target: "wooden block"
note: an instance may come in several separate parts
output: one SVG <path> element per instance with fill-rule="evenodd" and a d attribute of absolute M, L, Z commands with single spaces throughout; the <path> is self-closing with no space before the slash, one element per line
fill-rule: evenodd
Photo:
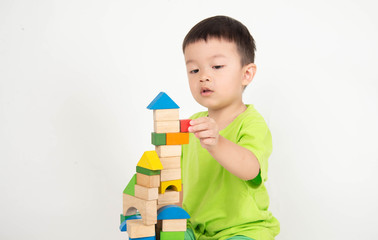
<path fill-rule="evenodd" d="M 180 132 L 188 132 L 188 128 L 190 127 L 190 123 L 191 119 L 182 119 L 184 120 L 180 120 Z"/>
<path fill-rule="evenodd" d="M 182 184 L 181 179 L 177 180 L 165 181 L 160 182 L 160 184 L 159 193 L 162 194 L 165 192 L 168 187 L 172 187 L 172 190 L 178 191 L 178 192 L 182 190 Z"/>
<path fill-rule="evenodd" d="M 189 133 L 166 133 L 166 145 L 177 145 L 188 144 L 189 142 Z"/>
<path fill-rule="evenodd" d="M 185 238 L 185 234 L 184 230 L 183 232 L 165 232 L 161 231 L 160 234 L 160 240 L 184 240 Z"/>
<path fill-rule="evenodd" d="M 159 175 L 161 172 L 161 170 L 152 170 L 148 169 L 138 166 L 136 166 L 136 172 L 139 173 L 146 175 L 152 176 L 153 175 Z"/>
<path fill-rule="evenodd" d="M 164 194 L 159 194 L 158 197 L 158 204 L 174 204 L 180 202 L 180 192 L 175 191 L 171 190 L 166 190 Z"/>
<path fill-rule="evenodd" d="M 123 232 L 127 231 L 127 222 L 128 220 L 137 219 L 141 219 L 141 218 L 140 214 L 136 215 L 127 216 L 127 218 L 121 222 L 121 224 L 119 228 L 121 232 Z"/>
<path fill-rule="evenodd" d="M 144 200 L 127 194 L 123 194 L 123 215 L 127 216 L 131 215 L 136 214 L 136 210 L 138 210 L 142 218 L 144 224 L 147 225 L 151 225 L 156 224 L 157 220 L 157 200 Z"/>
<path fill-rule="evenodd" d="M 167 133 L 180 132 L 180 121 L 178 120 L 174 121 L 155 121 L 154 124 L 154 132 L 159 133 Z"/>
<path fill-rule="evenodd" d="M 134 186 L 136 183 L 136 174 L 134 174 L 134 175 L 131 180 L 130 180 L 128 184 L 124 190 L 123 193 L 128 194 L 134 196 Z"/>
<path fill-rule="evenodd" d="M 161 181 L 169 181 L 174 180 L 181 179 L 181 168 L 176 168 L 178 169 L 165 169 L 161 170 L 161 176 L 160 174 Z"/>
<path fill-rule="evenodd" d="M 160 92 L 152 101 L 147 107 L 147 108 L 151 110 L 162 109 L 176 109 L 180 107 L 164 92 Z"/>
<path fill-rule="evenodd" d="M 180 196 L 179 197 L 179 202 L 173 204 L 177 206 L 178 206 L 182 208 L 183 206 L 182 207 L 183 198 L 183 194 L 184 190 L 183 189 L 183 184 L 182 186 L 182 191 L 179 192 Z M 158 202 L 157 208 L 159 213 L 159 209 L 163 207 L 169 205 L 173 205 L 171 204 L 166 203 L 162 204 L 159 204 Z"/>
<path fill-rule="evenodd" d="M 177 157 L 168 157 L 160 158 L 160 160 L 163 166 L 163 169 L 174 169 L 181 168 L 181 157 L 179 156 L 175 156 Z"/>
<path fill-rule="evenodd" d="M 174 205 L 178 206 L 182 208 L 182 203 L 180 202 L 176 203 L 171 204 L 173 203 L 169 204 L 168 203 L 166 204 L 158 204 L 157 207 L 158 210 L 163 207 L 164 207 L 168 205 Z"/>
<path fill-rule="evenodd" d="M 151 170 L 160 170 L 163 168 L 159 158 L 156 152 L 157 151 L 145 151 L 138 163 L 137 166 L 145 168 Z"/>
<path fill-rule="evenodd" d="M 150 236 L 150 237 L 136 238 L 130 238 L 129 236 L 129 240 L 156 240 L 156 236 Z M 160 238 L 158 239 L 160 240 Z"/>
<path fill-rule="evenodd" d="M 158 215 L 157 219 L 159 220 L 176 219 L 189 219 L 190 217 L 188 213 L 182 208 L 178 206 L 174 205 L 168 205 L 164 207 L 163 207 L 158 210 Z"/>
<path fill-rule="evenodd" d="M 152 132 L 151 135 L 151 144 L 155 145 L 156 146 L 162 145 L 166 145 L 166 133 L 158 133 Z"/>
<path fill-rule="evenodd" d="M 137 219 L 133 220 L 128 220 L 127 223 L 127 231 L 130 238 L 141 238 L 146 237 L 155 236 L 155 225 L 146 225 L 144 224 L 142 219 Z"/>
<path fill-rule="evenodd" d="M 165 232 L 181 232 L 181 231 L 185 232 L 187 229 L 187 220 L 185 219 L 175 219 L 171 220 L 162 220 L 162 231 Z"/>
<path fill-rule="evenodd" d="M 183 189 L 183 184 L 182 187 L 182 191 L 179 192 L 180 196 L 179 197 L 179 202 L 172 204 L 178 206 L 182 208 L 183 207 L 182 202 L 183 204 L 183 194 L 184 190 Z M 163 207 L 169 205 L 173 205 L 168 203 L 160 204 L 158 202 L 157 208 L 159 213 L 159 209 Z"/>
<path fill-rule="evenodd" d="M 160 159 L 161 158 L 166 157 L 170 157 L 181 156 L 181 145 L 166 145 L 164 146 L 155 146 L 155 149 Z"/>
<path fill-rule="evenodd" d="M 158 199 L 158 188 L 150 188 L 143 186 L 139 185 L 135 185 L 135 194 L 134 196 L 141 199 L 148 200 L 153 200 Z"/>
<path fill-rule="evenodd" d="M 150 176 L 139 173 L 137 173 L 137 184 L 143 186 L 151 188 L 155 188 L 160 186 L 160 175 L 156 175 Z"/>
<path fill-rule="evenodd" d="M 120 214 L 120 223 L 121 223 L 128 219 L 141 219 L 141 217 L 139 213 L 138 214 L 126 216 L 122 214 Z"/>
<path fill-rule="evenodd" d="M 153 110 L 153 117 L 154 121 L 168 121 L 179 120 L 179 109 L 162 109 L 160 110 Z"/>

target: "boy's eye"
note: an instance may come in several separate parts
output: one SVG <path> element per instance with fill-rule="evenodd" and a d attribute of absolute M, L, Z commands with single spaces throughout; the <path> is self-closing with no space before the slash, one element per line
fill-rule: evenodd
<path fill-rule="evenodd" d="M 217 65 L 212 67 L 215 69 L 220 69 L 224 67 L 224 65 Z"/>
<path fill-rule="evenodd" d="M 193 69 L 195 70 L 191 70 L 190 73 L 194 74 L 192 73 L 198 73 L 199 70 L 197 69 Z"/>

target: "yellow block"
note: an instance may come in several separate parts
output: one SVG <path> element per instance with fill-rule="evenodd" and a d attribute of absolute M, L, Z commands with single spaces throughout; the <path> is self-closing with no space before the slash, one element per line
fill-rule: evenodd
<path fill-rule="evenodd" d="M 163 167 L 156 151 L 146 151 L 142 156 L 137 165 L 137 166 L 145 168 L 151 170 L 159 170 L 163 169 Z"/>
<path fill-rule="evenodd" d="M 160 184 L 159 192 L 160 194 L 164 194 L 166 190 L 169 186 L 173 186 L 173 190 L 178 191 L 178 192 L 182 191 L 181 179 L 177 179 L 179 180 L 166 181 L 162 181 Z"/>

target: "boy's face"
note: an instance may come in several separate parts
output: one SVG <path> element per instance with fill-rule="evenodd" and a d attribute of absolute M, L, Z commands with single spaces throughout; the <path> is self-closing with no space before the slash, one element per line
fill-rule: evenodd
<path fill-rule="evenodd" d="M 191 93 L 197 102 L 210 110 L 219 110 L 237 104 L 242 104 L 242 95 L 244 87 L 252 81 L 256 69 L 254 64 L 249 64 L 245 66 L 241 66 L 241 58 L 239 54 L 235 43 L 225 40 L 215 38 L 211 38 L 206 41 L 202 40 L 189 44 L 185 49 L 184 54 Z"/>

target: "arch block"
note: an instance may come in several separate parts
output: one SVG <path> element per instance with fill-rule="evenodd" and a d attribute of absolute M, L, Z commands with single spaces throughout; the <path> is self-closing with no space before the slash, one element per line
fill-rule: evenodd
<path fill-rule="evenodd" d="M 179 180 L 163 181 L 160 183 L 159 193 L 161 194 L 164 194 L 166 190 L 169 186 L 173 186 L 173 188 L 174 190 L 179 192 L 182 191 L 181 179 L 177 179 Z"/>
<path fill-rule="evenodd" d="M 157 200 L 144 200 L 127 194 L 123 194 L 123 215 L 132 215 L 136 214 L 136 210 L 138 210 L 142 218 L 144 224 L 147 225 L 152 225 L 157 223 Z"/>
<path fill-rule="evenodd" d="M 157 213 L 158 214 L 157 219 L 158 220 L 179 219 L 189 219 L 190 217 L 188 213 L 183 209 L 180 207 L 176 205 L 168 205 L 159 209 Z"/>

